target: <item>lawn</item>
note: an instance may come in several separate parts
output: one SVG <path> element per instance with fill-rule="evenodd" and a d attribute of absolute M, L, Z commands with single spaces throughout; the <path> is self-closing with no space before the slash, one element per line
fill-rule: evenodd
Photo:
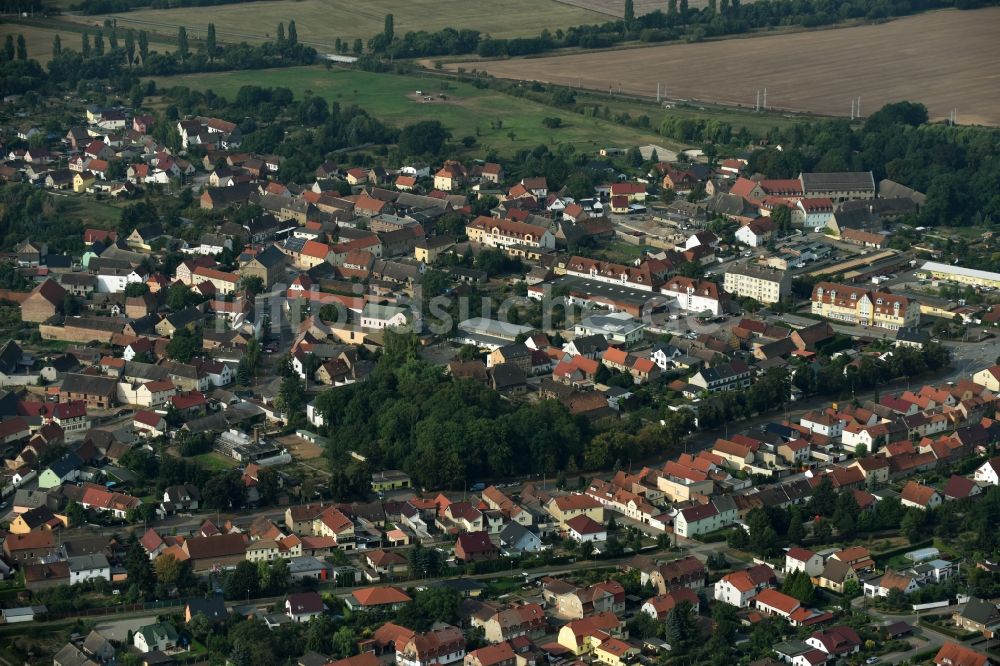
<path fill-rule="evenodd" d="M 213 451 L 192 457 L 197 463 L 203 467 L 213 471 L 226 471 L 234 468 L 238 465 L 236 460 Z"/>
<path fill-rule="evenodd" d="M 64 201 L 69 201 L 69 208 L 68 213 L 73 216 L 81 218 L 87 227 L 95 227 L 105 229 L 116 229 L 120 220 L 121 212 L 121 207 L 106 201 L 99 201 L 91 194 L 67 194 L 61 192 L 52 196 L 58 196 Z"/>
<path fill-rule="evenodd" d="M 168 88 L 175 85 L 211 91 L 231 99 L 243 85 L 286 86 L 300 99 L 307 91 L 343 105 L 356 104 L 385 122 L 401 127 L 422 120 L 440 120 L 452 133 L 456 140 L 469 135 L 477 138 L 476 154 L 484 154 L 485 148 L 494 147 L 499 153 L 509 155 L 523 148 L 531 148 L 540 144 L 569 144 L 575 146 L 578 152 L 593 152 L 609 144 L 629 146 L 663 141 L 656 133 L 621 126 L 609 121 L 585 117 L 488 89 L 480 89 L 470 84 L 412 75 L 378 74 L 335 67 L 297 67 L 284 69 L 175 76 L 156 79 L 157 86 Z M 557 129 L 544 128 L 542 119 L 554 116 L 561 117 L 563 126 Z"/>
<path fill-rule="evenodd" d="M 507 0 L 501 3 L 473 2 L 466 0 L 410 0 L 404 3 L 393 0 L 369 0 L 363 4 L 335 3 L 328 0 L 271 0 L 264 2 L 249 2 L 214 6 L 209 9 L 198 7 L 163 9 L 144 9 L 111 15 L 117 18 L 119 26 L 175 34 L 178 26 L 185 25 L 191 38 L 202 38 L 208 21 L 214 22 L 219 40 L 233 42 L 259 42 L 273 39 L 279 22 L 295 21 L 299 40 L 318 49 L 332 50 L 337 38 L 352 41 L 358 37 L 365 42 L 383 30 L 386 14 L 393 13 L 395 34 L 401 36 L 410 31 L 436 31 L 447 27 L 478 30 L 497 38 L 536 36 L 544 29 L 555 30 L 583 24 L 603 23 L 609 19 L 607 15 L 552 0 Z M 101 24 L 106 16 L 88 16 L 77 19 L 92 24 Z"/>
<path fill-rule="evenodd" d="M 754 136 L 760 136 L 777 127 L 781 128 L 803 121 L 803 117 L 792 117 L 783 114 L 771 112 L 754 113 L 750 110 L 736 110 L 717 106 L 680 104 L 668 109 L 659 104 L 650 101 L 642 102 L 620 97 L 584 92 L 576 95 L 579 104 L 607 106 L 613 115 L 627 113 L 634 118 L 644 115 L 649 116 L 652 128 L 657 130 L 667 117 L 694 120 L 710 121 L 714 120 L 730 124 L 735 132 L 744 127 Z"/>

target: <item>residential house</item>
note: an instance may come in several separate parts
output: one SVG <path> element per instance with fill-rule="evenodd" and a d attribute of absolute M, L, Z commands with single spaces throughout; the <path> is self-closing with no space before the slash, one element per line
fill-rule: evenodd
<path fill-rule="evenodd" d="M 942 503 L 943 499 L 940 493 L 932 487 L 924 485 L 916 481 L 911 480 L 906 485 L 901 493 L 900 500 L 903 506 L 916 508 L 921 510 L 925 510 L 938 507 Z"/>
<path fill-rule="evenodd" d="M 155 651 L 163 652 L 173 648 L 178 645 L 178 635 L 172 624 L 168 622 L 159 622 L 142 626 L 134 633 L 133 644 L 140 653 L 147 653 Z"/>
<path fill-rule="evenodd" d="M 773 569 L 765 564 L 759 564 L 748 569 L 736 571 L 724 576 L 714 585 L 714 599 L 741 608 L 748 607 L 753 598 L 766 588 L 775 586 L 777 582 L 777 577 Z"/>
<path fill-rule="evenodd" d="M 322 599 L 318 593 L 313 591 L 307 591 L 288 595 L 286 598 L 284 606 L 286 615 L 294 621 L 299 623 L 306 622 L 325 613 L 325 605 Z"/>

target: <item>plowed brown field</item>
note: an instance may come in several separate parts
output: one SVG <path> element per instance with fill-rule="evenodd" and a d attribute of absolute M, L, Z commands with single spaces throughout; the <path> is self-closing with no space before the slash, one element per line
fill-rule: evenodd
<path fill-rule="evenodd" d="M 996 29 L 1000 22 L 1000 6 L 968 11 L 949 10 L 926 13 L 880 24 L 705 42 L 535 58 L 449 64 L 451 68 L 479 69 L 504 78 L 550 82 L 608 92 L 610 87 L 641 96 L 656 96 L 658 81 L 666 97 L 754 107 L 757 90 L 767 89 L 768 108 L 847 116 L 851 111 L 851 98 L 861 97 L 862 115 L 892 101 L 909 100 L 925 103 L 933 118 L 947 118 L 952 109 L 957 109 L 958 123 L 1000 125 L 1000 43 Z"/>

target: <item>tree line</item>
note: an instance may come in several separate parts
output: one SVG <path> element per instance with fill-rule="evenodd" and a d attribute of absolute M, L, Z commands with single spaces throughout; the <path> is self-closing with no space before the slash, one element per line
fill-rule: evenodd
<path fill-rule="evenodd" d="M 175 48 L 171 51 L 151 51 L 149 35 L 145 30 L 121 29 L 109 19 L 102 28 L 81 33 L 79 49 L 70 48 L 58 34 L 54 37 L 52 47 L 53 55 L 46 72 L 37 61 L 13 53 L 0 72 L 0 92 L 7 94 L 40 90 L 55 83 L 75 87 L 80 83 L 98 79 L 115 80 L 117 89 L 128 90 L 140 76 L 166 76 L 185 73 L 255 69 L 311 64 L 316 60 L 316 50 L 298 42 L 294 29 L 294 21 L 290 22 L 287 36 L 280 35 L 276 41 L 253 45 L 245 43 L 223 44 L 217 42 L 214 23 L 207 26 L 205 39 L 193 46 L 185 27 L 178 28 Z"/>

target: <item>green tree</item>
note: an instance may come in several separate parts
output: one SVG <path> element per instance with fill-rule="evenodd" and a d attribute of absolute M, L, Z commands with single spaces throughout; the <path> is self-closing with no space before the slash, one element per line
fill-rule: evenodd
<path fill-rule="evenodd" d="M 863 591 L 860 583 L 855 579 L 845 581 L 843 588 L 842 599 L 842 607 L 845 612 L 849 611 L 851 607 L 851 601 L 861 595 Z"/>
<path fill-rule="evenodd" d="M 343 626 L 333 635 L 331 643 L 334 656 L 339 659 L 344 659 L 353 656 L 357 650 L 357 639 L 354 631 L 349 626 Z"/>
<path fill-rule="evenodd" d="M 186 29 L 183 25 L 178 28 L 177 41 L 177 49 L 176 53 L 181 60 L 186 60 L 189 54 L 189 48 L 188 37 Z"/>
<path fill-rule="evenodd" d="M 667 614 L 665 630 L 665 640 L 670 646 L 672 655 L 685 655 L 698 640 L 697 618 L 693 607 L 689 601 L 681 601 Z"/>
<path fill-rule="evenodd" d="M 836 508 L 836 493 L 829 478 L 825 474 L 814 490 L 808 504 L 810 513 L 821 516 L 832 516 Z"/>
<path fill-rule="evenodd" d="M 789 513 L 789 527 L 786 535 L 790 543 L 794 545 L 802 542 L 806 535 L 804 527 L 804 517 L 797 506 L 793 506 Z"/>
<path fill-rule="evenodd" d="M 265 285 L 263 279 L 258 276 L 242 276 L 239 282 L 239 288 L 255 296 L 261 293 L 265 290 Z"/>
<path fill-rule="evenodd" d="M 923 510 L 910 508 L 903 517 L 900 527 L 901 532 L 908 540 L 912 544 L 922 540 L 925 536 L 924 531 L 926 523 L 926 516 Z"/>
<path fill-rule="evenodd" d="M 441 122 L 436 120 L 428 120 L 405 126 L 401 131 L 398 143 L 401 154 L 409 156 L 434 155 L 440 154 L 446 141 L 451 135 L 449 131 L 445 129 Z"/>
<path fill-rule="evenodd" d="M 144 65 L 145 64 L 149 53 L 148 33 L 144 30 L 140 30 L 138 36 L 138 44 L 139 54 Z"/>
<path fill-rule="evenodd" d="M 98 56 L 102 56 L 104 53 L 104 41 L 103 34 L 102 30 L 98 29 L 95 34 L 94 39 L 94 51 Z"/>
<path fill-rule="evenodd" d="M 16 51 L 15 47 L 14 36 L 8 33 L 5 38 L 3 57 L 4 61 L 13 61 L 15 58 Z"/>
<path fill-rule="evenodd" d="M 285 27 L 283 22 L 279 22 L 277 28 L 276 37 L 278 46 L 283 46 L 286 40 Z"/>
<path fill-rule="evenodd" d="M 695 261 L 686 261 L 677 267 L 677 274 L 694 279 L 699 279 L 703 277 L 705 273 L 704 266 L 699 262 Z"/>
<path fill-rule="evenodd" d="M 168 554 L 157 558 L 154 562 L 154 566 L 157 582 L 164 585 L 181 587 L 192 577 L 191 565 L 190 561 L 183 561 L 179 560 L 172 555 Z"/>
<path fill-rule="evenodd" d="M 296 46 L 298 43 L 297 34 L 297 30 L 296 25 L 294 20 L 289 21 L 287 39 L 289 46 Z"/>
<path fill-rule="evenodd" d="M 457 591 L 442 587 L 431 587 L 418 593 L 414 602 L 406 606 L 397 616 L 400 623 L 417 631 L 424 631 L 437 622 L 456 624 L 459 620 L 459 613 L 461 598 Z"/>
<path fill-rule="evenodd" d="M 815 595 L 814 587 L 808 574 L 803 571 L 795 571 L 787 575 L 781 589 L 784 593 L 797 599 L 807 606 L 812 605 Z"/>
<path fill-rule="evenodd" d="M 394 38 L 394 18 L 392 13 L 386 15 L 384 21 L 384 28 L 383 33 L 387 45 L 391 44 Z"/>
<path fill-rule="evenodd" d="M 791 209 L 786 205 L 782 204 L 775 207 L 771 213 L 771 218 L 774 228 L 781 234 L 786 234 L 791 230 L 792 226 Z"/>
<path fill-rule="evenodd" d="M 185 327 L 176 331 L 166 346 L 166 352 L 168 357 L 176 362 L 186 363 L 196 356 L 201 354 L 202 350 L 202 340 L 201 329 L 197 327 L 193 329 Z"/>
<path fill-rule="evenodd" d="M 144 295 L 150 291 L 149 285 L 144 282 L 129 282 L 123 291 L 123 296 L 127 298 L 140 296 Z"/>
<path fill-rule="evenodd" d="M 53 37 L 52 50 L 53 57 L 58 57 L 62 52 L 62 48 L 61 37 L 58 33 Z"/>
<path fill-rule="evenodd" d="M 227 599 L 244 599 L 258 597 L 260 590 L 260 578 L 257 565 L 253 562 L 243 560 L 239 562 L 234 570 L 227 575 L 224 586 L 224 592 Z"/>
<path fill-rule="evenodd" d="M 177 282 L 170 286 L 167 292 L 166 304 L 169 309 L 176 312 L 184 309 L 198 300 L 198 296 L 191 291 L 190 287 L 180 282 Z"/>
<path fill-rule="evenodd" d="M 215 473 L 207 480 L 201 489 L 206 508 L 216 510 L 228 510 L 242 508 L 246 502 L 246 488 L 240 473 L 234 469 Z"/>
<path fill-rule="evenodd" d="M 208 23 L 205 45 L 207 54 L 208 54 L 210 60 L 214 60 L 217 50 L 217 44 L 216 31 L 214 23 Z"/>
<path fill-rule="evenodd" d="M 277 502 L 280 491 L 280 477 L 277 471 L 272 468 L 265 468 L 259 471 L 257 486 L 261 502 L 268 505 L 273 505 Z"/>
<path fill-rule="evenodd" d="M 87 515 L 85 509 L 78 503 L 74 501 L 70 501 L 67 506 L 65 512 L 70 527 L 78 527 L 87 522 Z"/>
<path fill-rule="evenodd" d="M 624 9 L 624 20 L 626 24 L 630 24 L 634 22 L 636 17 L 635 18 L 634 1 L 632 0 L 625 0 Z"/>
<path fill-rule="evenodd" d="M 288 417 L 289 422 L 302 417 L 302 411 L 305 401 L 305 392 L 303 383 L 299 376 L 293 374 L 286 377 L 281 384 L 278 395 L 275 401 L 275 406 Z"/>
<path fill-rule="evenodd" d="M 125 52 L 129 67 L 131 68 L 135 61 L 136 48 L 135 35 L 133 29 L 128 29 L 125 34 Z"/>
<path fill-rule="evenodd" d="M 142 594 L 149 594 L 154 588 L 156 581 L 152 566 L 146 551 L 137 541 L 133 541 L 129 546 L 126 552 L 125 567 L 128 579 L 130 585 L 134 585 Z"/>
<path fill-rule="evenodd" d="M 18 34 L 17 38 L 16 55 L 17 59 L 23 61 L 27 61 L 27 53 L 26 42 L 23 34 Z"/>
<path fill-rule="evenodd" d="M 777 534 L 767 513 L 760 509 L 753 509 L 748 516 L 747 522 L 750 529 L 749 540 L 751 550 L 758 555 L 767 556 L 773 554 L 777 547 Z"/>
<path fill-rule="evenodd" d="M 76 297 L 69 293 L 66 293 L 61 304 L 61 311 L 64 316 L 76 316 L 80 311 L 80 304 Z"/>

